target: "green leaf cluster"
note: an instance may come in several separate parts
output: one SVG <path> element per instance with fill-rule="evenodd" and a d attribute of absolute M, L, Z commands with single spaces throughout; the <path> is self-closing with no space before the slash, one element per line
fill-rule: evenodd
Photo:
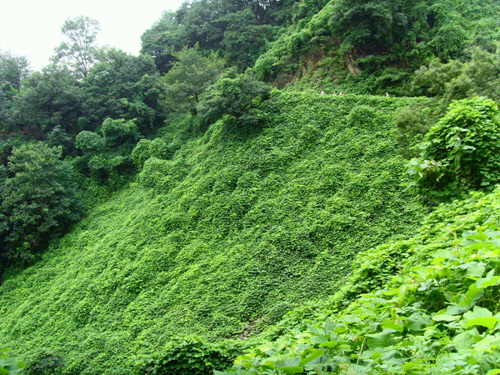
<path fill-rule="evenodd" d="M 497 103 L 485 98 L 476 97 L 457 101 L 451 104 L 447 113 L 425 136 L 420 157 L 412 160 L 409 165 L 409 171 L 415 180 L 413 186 L 426 202 L 431 204 L 458 196 L 470 190 L 491 190 L 500 179 L 500 149 L 498 138 L 500 131 L 500 114 Z"/>
<path fill-rule="evenodd" d="M 233 362 L 239 352 L 239 345 L 235 342 L 228 341 L 218 344 L 214 344 L 207 342 L 202 338 L 194 336 L 187 336 L 185 337 L 176 337 L 174 341 L 169 342 L 159 353 L 145 356 L 141 358 L 136 358 L 133 366 L 135 373 L 161 374 L 196 375 L 203 375 L 212 373 L 217 370 L 222 370 L 228 368 Z"/>
<path fill-rule="evenodd" d="M 69 164 L 60 160 L 61 150 L 50 148 L 42 143 L 31 143 L 14 147 L 8 159 L 7 172 L 0 181 L 0 239 L 2 247 L 0 254 L 1 258 L 17 259 L 21 262 L 31 260 L 35 254 L 52 238 L 80 218 L 81 205 L 75 191 L 75 185 L 72 179 L 73 172 Z"/>
<path fill-rule="evenodd" d="M 6 354 L 8 350 L 4 348 L 0 348 L 0 375 L 14 375 L 23 372 L 25 365 L 22 361 L 18 361 L 11 357 Z"/>
<path fill-rule="evenodd" d="M 132 164 L 131 155 L 132 149 L 137 141 L 142 137 L 134 120 L 127 121 L 123 119 L 114 120 L 108 117 L 103 123 L 98 133 L 87 131 L 83 131 L 78 134 L 76 138 L 76 148 L 82 151 L 82 156 L 77 157 L 72 161 L 79 171 L 90 176 L 94 180 L 102 184 L 107 182 L 112 185 L 120 185 L 130 172 L 134 170 Z"/>

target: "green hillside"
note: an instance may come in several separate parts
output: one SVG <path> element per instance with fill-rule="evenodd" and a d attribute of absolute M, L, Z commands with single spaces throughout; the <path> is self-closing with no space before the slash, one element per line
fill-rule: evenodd
<path fill-rule="evenodd" d="M 164 12 L 141 37 L 142 49 L 138 56 L 98 43 L 99 21 L 85 16 L 68 18 L 61 27 L 62 39 L 48 64 L 39 71 L 30 70 L 29 59 L 0 50 L 0 375 L 360 375 L 449 375 L 500 375 L 500 241 L 500 1 L 494 0 L 186 0 L 177 10 Z"/>
<path fill-rule="evenodd" d="M 398 154 L 393 116 L 395 108 L 428 100 L 359 96 L 321 96 L 315 93 L 275 93 L 267 110 L 270 120 L 261 129 L 235 130 L 222 120 L 212 125 L 204 135 L 188 142 L 169 160 L 145 163 L 148 176 L 159 175 L 156 189 L 144 189 L 139 182 L 117 193 L 108 201 L 98 206 L 66 236 L 53 243 L 40 262 L 5 281 L 1 287 L 0 308 L 2 319 L 0 330 L 1 343 L 29 360 L 42 349 L 64 356 L 65 374 L 109 373 L 118 366 L 124 366 L 136 353 L 157 353 L 171 338 L 184 334 L 201 334 L 213 340 L 235 337 L 252 327 L 254 331 L 274 322 L 298 303 L 334 294 L 349 271 L 355 254 L 390 240 L 401 238 L 415 229 L 420 210 L 405 188 L 404 162 Z"/>

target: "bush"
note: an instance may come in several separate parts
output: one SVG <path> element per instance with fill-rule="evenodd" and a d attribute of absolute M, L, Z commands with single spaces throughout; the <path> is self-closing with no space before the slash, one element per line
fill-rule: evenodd
<path fill-rule="evenodd" d="M 229 341 L 222 344 L 211 344 L 198 337 L 193 336 L 189 336 L 185 338 L 178 338 L 174 341 L 169 343 L 161 353 L 137 361 L 135 365 L 136 371 L 141 374 L 145 373 L 155 375 L 168 375 L 172 374 L 181 375 L 204 375 L 213 373 L 216 370 L 223 370 L 229 368 L 238 354 L 238 347 L 235 342 Z"/>
<path fill-rule="evenodd" d="M 42 350 L 44 351 L 39 352 L 33 360 L 29 362 L 25 370 L 25 375 L 59 375 L 63 373 L 64 365 L 64 361 L 63 357 L 55 353 L 48 351 Z"/>
<path fill-rule="evenodd" d="M 151 140 L 143 139 L 141 139 L 133 150 L 131 154 L 131 156 L 132 160 L 138 169 L 141 170 L 143 166 L 145 161 L 149 159 L 151 156 L 150 148 L 151 146 Z"/>
<path fill-rule="evenodd" d="M 127 121 L 123 119 L 115 120 L 108 118 L 102 123 L 101 131 L 105 139 L 107 145 L 110 146 L 122 145 L 122 144 L 136 141 L 140 138 L 140 134 L 138 130 L 137 126 L 133 120 Z"/>
<path fill-rule="evenodd" d="M 347 117 L 347 125 L 350 127 L 354 127 L 356 126 L 368 129 L 373 129 L 377 115 L 376 111 L 372 108 L 368 106 L 364 105 L 360 105 L 353 108 Z"/>
<path fill-rule="evenodd" d="M 271 87 L 257 79 L 253 73 L 249 70 L 245 74 L 235 75 L 231 72 L 208 89 L 203 93 L 200 103 L 197 107 L 198 113 L 203 122 L 207 124 L 214 123 L 224 115 L 229 116 L 239 126 L 260 124 L 264 114 L 258 109 L 262 101 L 267 99 L 271 91 Z"/>
<path fill-rule="evenodd" d="M 138 169 L 141 170 L 144 164 L 149 158 L 154 157 L 161 159 L 167 159 L 170 153 L 169 148 L 166 141 L 161 138 L 157 138 L 152 141 L 144 139 L 140 140 L 132 152 L 131 156 L 132 160 Z"/>
<path fill-rule="evenodd" d="M 413 159 L 410 163 L 410 173 L 414 179 L 413 187 L 429 204 L 461 196 L 465 192 L 471 190 L 491 190 L 500 178 L 500 121 L 498 105 L 489 99 L 478 97 L 470 99 L 459 100 L 451 104 L 447 113 L 427 134 L 422 145 L 423 149 L 420 158 Z"/>
<path fill-rule="evenodd" d="M 151 156 L 144 164 L 143 169 L 139 175 L 138 180 L 145 188 L 152 188 L 159 192 L 165 193 L 171 190 L 186 173 L 186 168 L 184 161 L 179 159 L 175 161 L 163 160 Z"/>
<path fill-rule="evenodd" d="M 417 145 L 422 142 L 425 135 L 432 125 L 434 115 L 431 108 L 427 104 L 425 105 L 420 104 L 411 106 L 398 108 L 395 112 L 395 122 L 397 127 L 398 133 L 397 139 L 400 152 L 402 156 L 408 159 L 418 156 L 419 151 Z"/>
<path fill-rule="evenodd" d="M 76 147 L 84 152 L 101 151 L 104 149 L 105 145 L 104 139 L 98 134 L 90 131 L 82 131 L 77 135 L 76 140 Z"/>

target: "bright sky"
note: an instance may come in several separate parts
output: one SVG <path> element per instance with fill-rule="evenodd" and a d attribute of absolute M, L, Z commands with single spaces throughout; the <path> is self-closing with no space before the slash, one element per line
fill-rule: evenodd
<path fill-rule="evenodd" d="M 0 0 L 0 50 L 8 51 L 17 56 L 26 56 L 31 62 L 31 69 L 38 70 L 47 64 L 55 49 L 62 41 L 61 27 L 67 18 L 73 18 L 81 15 L 90 17 L 99 21 L 100 27 L 97 43 L 101 45 L 109 45 L 133 54 L 138 54 L 140 47 L 140 37 L 154 22 L 160 18 L 164 10 L 176 10 L 185 0 Z"/>

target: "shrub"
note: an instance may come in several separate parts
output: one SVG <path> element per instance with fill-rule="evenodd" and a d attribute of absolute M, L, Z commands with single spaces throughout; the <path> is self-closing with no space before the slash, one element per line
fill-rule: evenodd
<path fill-rule="evenodd" d="M 186 170 L 184 161 L 179 159 L 175 161 L 163 160 L 151 156 L 144 164 L 143 169 L 138 178 L 139 182 L 146 188 L 152 188 L 159 192 L 164 193 L 170 191 L 185 174 Z"/>
<path fill-rule="evenodd" d="M 131 154 L 132 161 L 133 161 L 136 166 L 139 170 L 143 167 L 145 161 L 149 159 L 151 156 L 150 148 L 151 146 L 151 140 L 143 139 L 141 139 L 133 150 Z"/>
<path fill-rule="evenodd" d="M 137 126 L 133 120 L 127 121 L 123 119 L 114 120 L 108 117 L 102 124 L 101 131 L 105 139 L 107 145 L 110 146 L 121 145 L 125 143 L 137 141 L 140 137 L 140 134 L 138 130 Z"/>
<path fill-rule="evenodd" d="M 132 152 L 131 155 L 132 160 L 138 169 L 141 170 L 144 164 L 149 158 L 154 157 L 161 159 L 167 159 L 170 153 L 170 151 L 166 141 L 161 138 L 157 138 L 152 141 L 144 139 L 140 140 Z"/>
<path fill-rule="evenodd" d="M 232 364 L 238 353 L 237 345 L 231 341 L 226 342 L 222 344 L 211 344 L 198 337 L 193 336 L 189 336 L 184 338 L 178 338 L 167 345 L 162 352 L 152 356 L 138 360 L 135 366 L 137 372 L 142 374 L 145 373 L 155 375 L 167 375 L 171 374 L 182 375 L 204 375 L 213 373 L 214 370 L 223 370 L 229 368 Z"/>
<path fill-rule="evenodd" d="M 213 123 L 225 115 L 229 116 L 239 126 L 260 124 L 263 117 L 263 112 L 258 110 L 262 101 L 267 99 L 271 91 L 271 87 L 257 79 L 253 73 L 249 70 L 245 74 L 235 75 L 231 72 L 208 89 L 203 94 L 197 109 L 201 119 L 207 124 Z"/>
<path fill-rule="evenodd" d="M 33 360 L 29 362 L 25 370 L 25 375 L 59 375 L 63 373 L 64 363 L 63 357 L 55 353 L 45 350 L 41 350 L 36 356 Z"/>
<path fill-rule="evenodd" d="M 440 201 L 460 196 L 465 192 L 471 190 L 491 190 L 500 177 L 500 122 L 498 104 L 488 99 L 480 97 L 453 102 L 450 106 L 448 112 L 427 134 L 422 145 L 423 149 L 420 158 L 413 159 L 410 163 L 410 173 L 414 179 L 413 188 L 429 203 L 434 204 Z"/>
<path fill-rule="evenodd" d="M 100 151 L 104 149 L 105 145 L 104 139 L 98 134 L 90 131 L 82 131 L 77 135 L 76 140 L 76 147 L 84 152 Z"/>

